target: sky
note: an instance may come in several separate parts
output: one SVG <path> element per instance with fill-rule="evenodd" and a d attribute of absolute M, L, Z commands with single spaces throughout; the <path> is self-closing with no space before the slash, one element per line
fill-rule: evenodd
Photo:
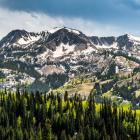
<path fill-rule="evenodd" d="M 0 39 L 12 30 L 17 29 L 24 29 L 28 31 L 33 31 L 38 32 L 44 30 L 49 30 L 55 27 L 62 27 L 64 26 L 80 30 L 87 35 L 92 36 L 90 35 L 105 36 L 118 36 L 126 33 L 135 35 L 140 36 L 140 0 L 0 0 Z"/>

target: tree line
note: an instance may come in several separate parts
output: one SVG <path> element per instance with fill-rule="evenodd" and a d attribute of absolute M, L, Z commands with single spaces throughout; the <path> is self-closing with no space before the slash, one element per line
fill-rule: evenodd
<path fill-rule="evenodd" d="M 60 94 L 54 94 L 51 92 L 50 94 L 46 94 L 38 92 L 34 93 L 29 93 L 26 91 L 19 91 L 18 89 L 16 93 L 11 93 L 6 91 L 0 91 L 0 139 L 3 140 L 140 140 L 140 121 L 135 111 L 126 111 L 122 108 L 118 109 L 116 105 L 112 106 L 109 100 L 105 99 L 103 101 L 98 107 L 94 100 L 94 97 L 92 93 L 89 96 L 87 100 L 83 100 L 80 96 L 76 94 L 71 98 L 66 91 L 64 95 Z"/>

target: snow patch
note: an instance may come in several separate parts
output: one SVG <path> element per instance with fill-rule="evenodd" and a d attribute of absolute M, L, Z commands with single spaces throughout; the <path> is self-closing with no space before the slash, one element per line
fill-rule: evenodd
<path fill-rule="evenodd" d="M 95 49 L 91 47 L 88 47 L 88 48 L 82 51 L 81 53 L 85 54 L 89 54 L 95 51 Z"/>
<path fill-rule="evenodd" d="M 67 55 L 72 52 L 74 52 L 75 46 L 76 45 L 72 45 L 70 46 L 69 44 L 65 44 L 61 43 L 58 47 L 57 45 L 56 51 L 53 52 L 53 57 L 58 58 L 56 57 L 61 57 L 62 56 Z"/>
<path fill-rule="evenodd" d="M 26 38 L 23 38 L 19 39 L 17 43 L 21 45 L 24 45 L 32 43 L 39 40 L 40 38 L 40 36 L 34 37 L 36 36 L 29 36 L 29 37 L 25 39 Z"/>
<path fill-rule="evenodd" d="M 98 50 L 98 48 L 101 49 L 112 49 L 110 48 L 118 49 L 117 44 L 118 43 L 114 43 L 111 45 L 95 45 Z"/>
<path fill-rule="evenodd" d="M 63 28 L 57 27 L 56 27 L 52 29 L 48 31 L 48 32 L 52 34 L 56 32 L 61 29 Z"/>
<path fill-rule="evenodd" d="M 66 29 L 70 32 L 74 33 L 79 35 L 80 33 L 78 30 L 69 28 L 64 28 Z"/>
<path fill-rule="evenodd" d="M 140 42 L 140 37 L 131 35 L 128 35 L 129 39 L 131 40 Z"/>

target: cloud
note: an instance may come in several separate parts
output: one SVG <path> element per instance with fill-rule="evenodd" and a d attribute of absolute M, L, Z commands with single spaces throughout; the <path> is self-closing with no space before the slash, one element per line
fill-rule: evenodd
<path fill-rule="evenodd" d="M 63 21 L 59 18 L 51 18 L 51 17 L 44 14 L 31 13 L 20 11 L 13 11 L 6 9 L 0 8 L 0 30 L 0 37 L 6 34 L 10 31 L 16 29 L 24 29 L 29 31 L 33 31 L 37 32 L 46 29 L 48 29 L 56 25 L 63 25 Z"/>
<path fill-rule="evenodd" d="M 68 27 L 74 28 L 80 30 L 87 35 L 95 35 L 104 36 L 115 35 L 119 35 L 124 32 L 128 31 L 127 29 L 123 28 L 123 29 L 117 26 L 109 24 L 100 23 L 96 21 L 90 20 L 85 20 L 81 18 L 73 17 L 68 18 L 68 17 L 55 16 L 51 16 L 47 14 L 34 12 L 16 11 L 11 10 L 3 8 L 0 8 L 0 38 L 1 38 L 6 35 L 6 34 L 12 30 L 17 29 L 24 29 L 28 31 L 40 32 L 41 31 L 45 30 L 49 30 L 55 27 L 67 26 Z"/>

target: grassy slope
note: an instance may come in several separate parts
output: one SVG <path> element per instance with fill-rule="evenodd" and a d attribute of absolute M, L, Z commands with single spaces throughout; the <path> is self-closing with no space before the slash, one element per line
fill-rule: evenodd
<path fill-rule="evenodd" d="M 73 79 L 68 82 L 63 86 L 55 90 L 52 91 L 55 93 L 65 93 L 63 92 L 68 91 L 68 93 L 70 96 L 75 94 L 75 93 L 79 94 L 83 96 L 88 96 L 93 88 L 94 84 L 94 82 L 90 81 L 92 80 L 87 79 L 81 82 L 81 79 L 79 78 L 75 78 Z M 118 108 L 118 109 L 122 108 L 127 111 L 130 110 L 130 104 L 128 103 L 124 104 L 126 103 L 122 103 Z M 112 89 L 108 91 L 101 96 L 105 97 L 112 97 Z M 99 83 L 101 84 L 106 84 L 107 82 L 111 82 L 112 80 L 111 78 L 110 80 L 106 80 L 102 82 Z M 100 110 L 100 104 L 96 104 L 96 109 L 99 110 Z M 137 116 L 139 116 L 140 118 L 140 110 L 136 110 Z M 138 97 L 139 94 L 140 96 L 140 92 L 139 90 L 136 92 Z M 86 101 L 83 101 L 83 105 L 87 105 Z M 115 96 L 114 99 L 115 101 Z"/>

